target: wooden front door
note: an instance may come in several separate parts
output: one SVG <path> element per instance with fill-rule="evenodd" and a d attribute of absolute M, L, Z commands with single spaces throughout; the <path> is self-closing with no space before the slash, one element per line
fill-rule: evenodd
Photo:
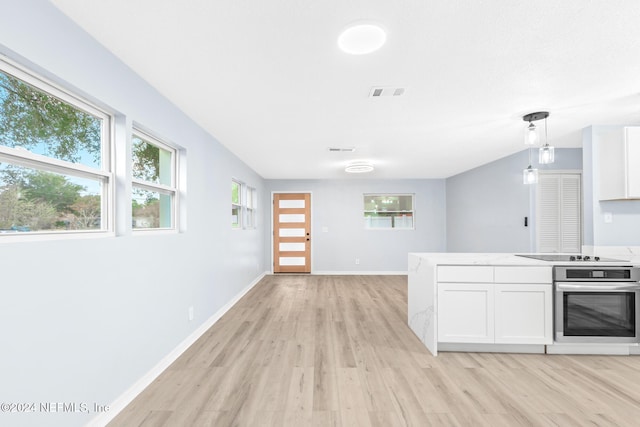
<path fill-rule="evenodd" d="M 273 253 L 274 273 L 311 273 L 310 241 L 311 237 L 310 199 L 310 193 L 275 193 L 273 197 L 273 240 L 274 244 Z"/>

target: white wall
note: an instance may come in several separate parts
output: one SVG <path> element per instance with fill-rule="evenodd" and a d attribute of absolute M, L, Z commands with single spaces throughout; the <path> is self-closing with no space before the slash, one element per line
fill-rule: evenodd
<path fill-rule="evenodd" d="M 342 180 L 266 180 L 266 187 L 268 194 L 264 209 L 271 210 L 270 192 L 300 191 L 312 193 L 312 272 L 407 272 L 407 252 L 441 252 L 445 250 L 445 207 L 444 180 L 403 180 L 346 179 Z M 363 193 L 415 193 L 415 230 L 368 230 L 364 229 L 363 200 Z M 271 226 L 266 228 L 266 264 L 270 265 L 272 261 Z M 360 260 L 360 265 L 355 264 L 356 257 Z M 323 227 L 327 228 L 329 232 L 322 232 Z"/>
<path fill-rule="evenodd" d="M 262 195 L 265 189 L 262 179 L 64 16 L 46 0 L 2 1 L 0 19 L 0 53 L 29 66 L 68 88 L 83 93 L 118 115 L 119 135 L 135 121 L 187 150 L 187 230 L 181 234 L 133 236 L 126 228 L 127 182 L 119 182 L 117 200 L 120 209 L 118 213 L 119 237 L 13 243 L 0 242 L 0 323 L 3 327 L 0 357 L 0 402 L 65 402 L 110 404 L 190 334 L 260 275 L 265 269 L 263 217 L 259 212 L 257 231 L 233 231 L 230 225 L 230 179 L 236 177 L 257 188 Z M 96 414 L 90 413 L 0 413 L 0 425 L 21 426 L 25 425 L 70 426 L 83 425 Z M 188 322 L 188 306 L 195 308 L 195 321 Z M 117 141 L 117 150 L 125 150 L 122 138 Z"/>
<path fill-rule="evenodd" d="M 447 215 L 447 250 L 451 252 L 528 252 L 535 251 L 534 218 L 534 206 L 535 186 L 522 184 L 522 171 L 529 163 L 529 150 L 525 150 L 446 179 Z M 542 170 L 564 169 L 582 170 L 582 155 L 580 149 L 556 149 L 556 162 L 550 165 L 532 165 Z M 529 219 L 529 227 L 524 226 L 524 217 Z"/>

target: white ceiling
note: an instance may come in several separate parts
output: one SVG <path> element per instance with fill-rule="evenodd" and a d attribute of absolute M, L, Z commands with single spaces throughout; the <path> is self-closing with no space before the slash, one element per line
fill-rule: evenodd
<path fill-rule="evenodd" d="M 268 179 L 345 178 L 344 165 L 352 159 L 370 160 L 377 169 L 366 178 L 444 178 L 524 149 L 522 115 L 535 111 L 548 110 L 549 142 L 557 147 L 580 147 L 581 129 L 589 125 L 640 124 L 640 2 L 636 0 L 473 0 L 320 0 L 50 0 L 263 177 Z M 386 45 L 370 55 L 353 56 L 340 52 L 335 41 L 346 25 L 362 20 L 379 22 L 388 32 Z M 368 98 L 372 86 L 399 86 L 407 89 L 402 97 Z M 328 153 L 328 147 L 356 147 L 356 153 Z"/>

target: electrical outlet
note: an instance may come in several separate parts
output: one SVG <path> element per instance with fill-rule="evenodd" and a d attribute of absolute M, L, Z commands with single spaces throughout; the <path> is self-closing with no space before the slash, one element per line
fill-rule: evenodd
<path fill-rule="evenodd" d="M 188 309 L 188 319 L 189 321 L 193 321 L 194 319 L 194 307 L 192 306 L 191 305 Z"/>
<path fill-rule="evenodd" d="M 355 264 L 358 265 L 360 264 L 360 259 L 358 258 L 355 259 Z"/>

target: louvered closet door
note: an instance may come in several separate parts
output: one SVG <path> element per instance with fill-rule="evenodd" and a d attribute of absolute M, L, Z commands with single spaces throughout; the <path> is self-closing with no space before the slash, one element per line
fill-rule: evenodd
<path fill-rule="evenodd" d="M 581 252 L 582 222 L 581 183 L 581 175 L 574 173 L 540 173 L 537 186 L 536 209 L 536 240 L 538 252 Z"/>

